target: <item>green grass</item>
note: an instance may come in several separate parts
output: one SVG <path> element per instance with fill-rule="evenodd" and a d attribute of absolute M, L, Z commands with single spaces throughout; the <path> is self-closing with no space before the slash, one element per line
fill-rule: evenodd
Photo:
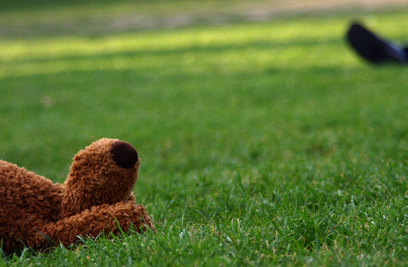
<path fill-rule="evenodd" d="M 408 69 L 400 66 L 372 67 L 359 60 L 346 46 L 343 35 L 350 18 L 338 17 L 282 19 L 264 23 L 240 23 L 216 27 L 198 26 L 168 31 L 156 31 L 88 37 L 57 36 L 53 37 L 11 38 L 0 40 L 0 158 L 17 164 L 59 182 L 64 180 L 73 156 L 77 151 L 100 137 L 112 137 L 129 141 L 137 148 L 142 158 L 140 177 L 134 189 L 138 202 L 145 205 L 156 223 L 158 233 L 134 234 L 122 238 L 89 240 L 79 247 L 57 248 L 53 251 L 35 254 L 26 249 L 23 254 L 0 259 L 0 265 L 151 265 L 228 265 L 267 264 L 355 266 L 368 265 L 405 265 L 408 259 L 408 189 L 407 180 L 408 146 L 407 94 Z M 408 39 L 408 16 L 403 11 L 363 17 L 365 21 L 388 37 L 397 40 Z"/>

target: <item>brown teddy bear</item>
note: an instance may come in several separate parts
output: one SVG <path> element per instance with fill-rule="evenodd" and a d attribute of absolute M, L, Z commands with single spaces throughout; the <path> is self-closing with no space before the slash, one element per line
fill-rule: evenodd
<path fill-rule="evenodd" d="M 63 184 L 53 184 L 50 180 L 5 161 L 0 160 L 0 243 L 4 252 L 9 253 L 17 251 L 27 245 L 38 251 L 60 243 L 66 246 L 78 240 L 78 236 L 84 236 L 95 237 L 102 232 L 118 234 L 120 230 L 119 225 L 126 232 L 133 223 L 136 230 L 141 231 L 148 227 L 154 230 L 154 226 L 145 209 L 142 205 L 136 205 L 132 190 L 137 178 L 140 161 L 137 152 L 129 143 L 113 139 L 102 138 L 90 145 L 76 155 L 71 166 L 69 175 Z"/>

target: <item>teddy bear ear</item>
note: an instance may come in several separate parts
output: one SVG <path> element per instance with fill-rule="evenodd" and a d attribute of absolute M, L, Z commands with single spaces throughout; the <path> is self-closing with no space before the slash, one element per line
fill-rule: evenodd
<path fill-rule="evenodd" d="M 135 165 L 138 160 L 138 154 L 134 147 L 128 143 L 123 141 L 116 141 L 112 143 L 111 149 L 111 153 L 113 161 L 119 166 L 123 168 L 127 168 L 127 169 L 131 168 Z"/>

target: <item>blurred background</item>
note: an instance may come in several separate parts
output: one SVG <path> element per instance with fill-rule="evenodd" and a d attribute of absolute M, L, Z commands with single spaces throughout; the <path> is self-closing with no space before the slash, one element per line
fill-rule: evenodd
<path fill-rule="evenodd" d="M 306 154 L 317 149 L 330 158 L 342 151 L 353 152 L 337 142 L 348 133 L 332 132 L 331 121 L 341 120 L 339 126 L 347 128 L 347 116 L 355 120 L 353 111 L 361 112 L 364 90 L 356 90 L 361 79 L 372 79 L 365 64 L 349 50 L 344 40 L 344 34 L 353 19 L 361 20 L 393 40 L 402 42 L 407 39 L 405 13 L 408 1 L 396 0 L 352 0 L 330 1 L 315 0 L 199 1 L 190 0 L 120 1 L 101 0 L 22 1 L 0 1 L 0 94 L 0 157 L 62 179 L 67 171 L 71 157 L 79 149 L 95 139 L 105 136 L 121 138 L 134 143 L 154 162 L 150 171 L 158 172 L 162 167 L 188 171 L 203 168 L 216 162 L 230 164 L 254 157 L 258 160 L 290 159 L 305 147 Z M 326 134 L 318 125 L 325 123 L 320 114 L 320 106 L 328 105 Z M 396 82 L 404 76 L 394 79 L 371 80 L 372 84 Z M 343 99 L 346 109 L 341 112 L 331 105 Z M 311 139 L 304 138 L 304 129 L 311 129 Z M 354 131 L 362 125 L 357 123 L 349 129 Z M 285 140 L 281 137 L 291 135 L 293 139 Z M 39 153 L 53 157 L 35 157 Z M 203 155 L 203 148 L 210 150 Z M 395 74 L 403 70 L 391 70 Z"/>
<path fill-rule="evenodd" d="M 5 0 L 0 3 L 0 33 L 3 38 L 9 36 L 22 36 L 68 34 L 106 34 L 112 32 L 136 31 L 161 28 L 174 28 L 183 26 L 205 24 L 221 24 L 239 21 L 264 21 L 283 17 L 308 15 L 309 16 L 325 16 L 339 12 L 350 15 L 350 11 L 354 14 L 405 8 L 407 4 L 407 0 L 342 0 L 334 1 L 312 0 L 256 0 L 252 1 L 234 0 L 224 1 L 210 0 L 206 1 L 190 0 L 176 0 L 170 1 L 162 0 L 144 1 L 146 0 L 134 1 L 127 0 L 113 1 L 108 0 L 96 1 L 92 0 L 54 1 L 41 0 L 37 1 L 26 0 L 16 1 Z"/>
<path fill-rule="evenodd" d="M 397 42 L 408 39 L 404 29 L 408 22 L 404 19 L 408 1 L 396 0 L 352 0 L 330 1 L 315 0 L 199 1 L 190 0 L 120 1 L 101 0 L 37 1 L 0 1 L 0 131 L 0 157 L 62 180 L 68 170 L 70 159 L 75 152 L 95 139 L 105 136 L 121 138 L 134 143 L 153 161 L 150 170 L 156 172 L 164 167 L 179 170 L 199 169 L 220 161 L 228 165 L 254 156 L 257 160 L 292 159 L 292 155 L 298 155 L 299 146 L 312 151 L 321 149 L 326 156 L 338 155 L 329 151 L 350 151 L 344 147 L 336 148 L 336 140 L 345 136 L 337 133 L 323 133 L 316 124 L 323 123 L 319 114 L 321 105 L 330 105 L 326 116 L 339 116 L 331 105 L 343 98 L 347 106 L 365 91 L 354 90 L 349 92 L 344 88 L 353 88 L 359 79 L 367 79 L 370 75 L 364 72 L 364 63 L 350 51 L 344 41 L 344 34 L 351 20 L 360 19 Z M 342 111 L 342 123 L 361 103 L 351 104 L 351 110 Z M 313 138 L 303 139 L 303 128 L 312 129 Z M 339 79 L 336 89 L 330 90 L 334 85 L 332 77 Z M 293 135 L 293 139 L 281 140 L 286 135 Z M 209 151 L 203 155 L 201 150 L 208 147 Z M 38 153 L 53 156 L 36 157 Z M 386 83 L 394 79 L 382 79 Z M 358 124 L 351 126 L 354 132 Z"/>

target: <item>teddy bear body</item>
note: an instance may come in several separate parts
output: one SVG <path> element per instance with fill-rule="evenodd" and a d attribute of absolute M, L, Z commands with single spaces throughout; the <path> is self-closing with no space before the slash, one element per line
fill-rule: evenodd
<path fill-rule="evenodd" d="M 79 152 L 75 157 L 67 179 L 63 184 L 53 184 L 51 180 L 7 162 L 0 160 L 0 245 L 2 242 L 2 249 L 7 253 L 18 251 L 26 245 L 36 250 L 41 250 L 60 243 L 67 245 L 71 244 L 77 240 L 79 236 L 86 236 L 95 237 L 103 231 L 117 233 L 119 232 L 118 224 L 126 231 L 133 224 L 136 230 L 142 230 L 148 227 L 155 229 L 143 205 L 136 205 L 132 192 L 133 186 L 137 179 L 137 175 L 140 162 L 136 150 L 128 143 L 114 139 L 108 139 L 104 138 L 92 144 Z"/>
<path fill-rule="evenodd" d="M 24 240 L 26 235 L 30 235 L 34 229 L 38 229 L 45 223 L 54 222 L 58 220 L 60 216 L 60 209 L 62 198 L 62 186 L 59 184 L 54 184 L 49 180 L 10 163 L 0 160 L 0 237 L 3 237 L 3 246 L 6 251 L 12 248 L 21 246 L 20 240 Z"/>

